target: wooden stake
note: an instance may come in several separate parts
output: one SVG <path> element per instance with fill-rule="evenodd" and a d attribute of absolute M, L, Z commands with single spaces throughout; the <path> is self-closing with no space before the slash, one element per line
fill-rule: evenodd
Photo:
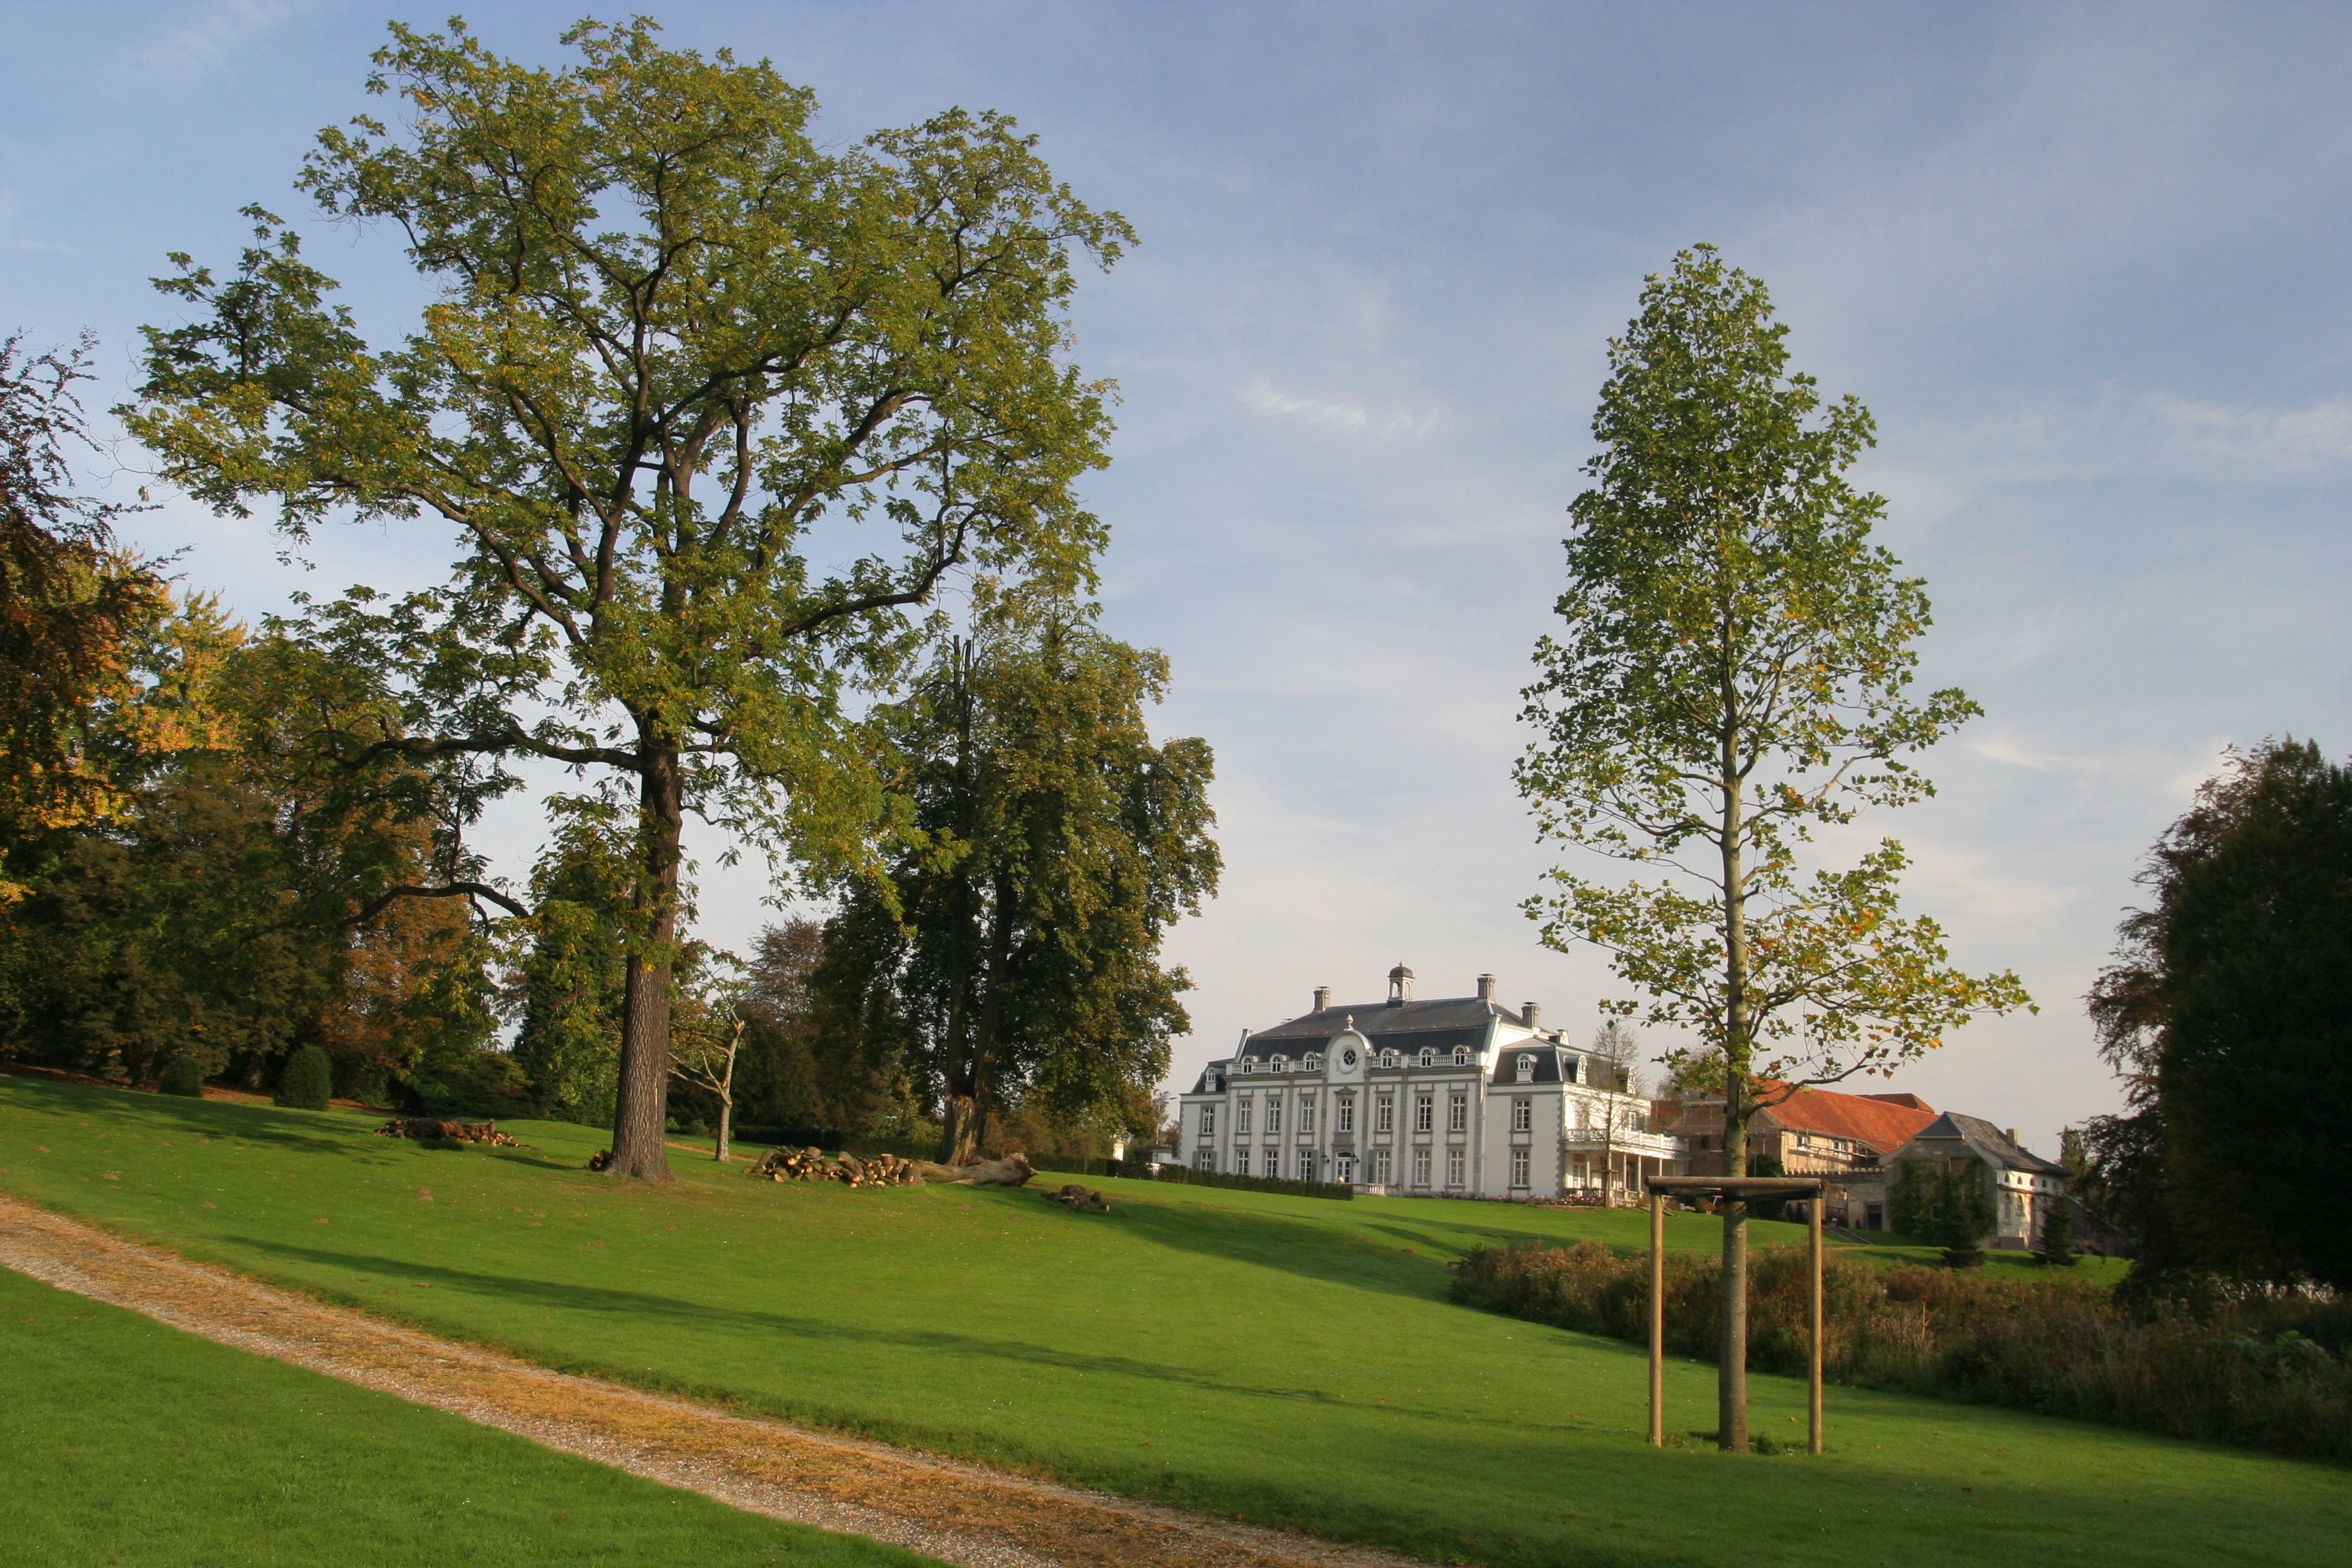
<path fill-rule="evenodd" d="M 1810 1204 L 1810 1279 L 1809 1453 L 1818 1455 L 1823 1452 L 1823 1345 L 1824 1325 L 1823 1279 L 1823 1223 L 1825 1188 Z"/>
<path fill-rule="evenodd" d="M 1651 1233 L 1649 1331 L 1649 1443 L 1662 1447 L 1664 1439 L 1664 1269 L 1663 1266 L 1664 1194 L 1651 1194 Z"/>

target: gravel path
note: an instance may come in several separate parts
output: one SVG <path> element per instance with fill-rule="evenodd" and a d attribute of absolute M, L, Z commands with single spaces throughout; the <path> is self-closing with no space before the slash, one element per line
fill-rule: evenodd
<path fill-rule="evenodd" d="M 215 1341 L 381 1391 L 765 1516 L 873 1537 L 969 1568 L 1404 1568 L 1412 1560 L 1181 1512 L 559 1373 L 318 1302 L 0 1195 L 0 1266 Z"/>

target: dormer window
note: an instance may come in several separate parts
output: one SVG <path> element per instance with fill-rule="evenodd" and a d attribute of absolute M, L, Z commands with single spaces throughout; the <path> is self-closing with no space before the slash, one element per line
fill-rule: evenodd
<path fill-rule="evenodd" d="M 1520 1082 L 1528 1082 L 1533 1080 L 1536 1066 L 1536 1058 L 1531 1054 L 1523 1054 L 1517 1057 L 1516 1065 L 1517 1079 Z"/>
<path fill-rule="evenodd" d="M 1236 1065 L 1239 1072 L 1244 1075 L 1248 1075 L 1254 1071 L 1254 1061 L 1249 1058 L 1241 1058 Z"/>
<path fill-rule="evenodd" d="M 1304 1071 L 1314 1072 L 1321 1070 L 1323 1064 L 1323 1059 L 1319 1053 L 1308 1053 L 1304 1059 Z"/>
<path fill-rule="evenodd" d="M 1419 1066 L 1427 1067 L 1434 1065 L 1435 1059 L 1434 1047 L 1425 1047 L 1421 1049 L 1419 1059 Z"/>
<path fill-rule="evenodd" d="M 1281 1072 L 1286 1071 L 1288 1067 L 1287 1058 L 1280 1054 L 1276 1054 L 1269 1059 L 1269 1071 Z"/>
<path fill-rule="evenodd" d="M 1383 1068 L 1395 1068 L 1399 1063 L 1398 1054 L 1392 1049 L 1384 1049 L 1381 1054 L 1378 1064 Z"/>
<path fill-rule="evenodd" d="M 1470 1054 L 1467 1047 L 1456 1047 L 1454 1052 L 1452 1064 L 1458 1067 L 1469 1065 Z"/>

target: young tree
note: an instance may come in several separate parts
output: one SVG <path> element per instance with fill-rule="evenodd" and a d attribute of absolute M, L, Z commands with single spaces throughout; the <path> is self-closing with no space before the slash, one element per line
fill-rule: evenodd
<path fill-rule="evenodd" d="M 1607 1018 L 1591 1037 L 1586 1048 L 1587 1059 L 1601 1068 L 1595 1079 L 1601 1087 L 1611 1093 L 1639 1094 L 1638 1068 L 1641 1058 L 1641 1037 L 1621 1018 Z M 1604 1112 L 1603 1184 L 1603 1207 L 1614 1207 L 1615 1196 L 1614 1139 L 1620 1114 L 1612 1103 Z"/>
<path fill-rule="evenodd" d="M 1528 902 L 1549 946 L 1596 945 L 1646 999 L 1612 1009 L 1688 1032 L 1698 1043 L 1667 1058 L 1682 1078 L 1724 1093 L 1726 1170 L 1747 1168 L 1747 1125 L 1765 1099 L 1916 1058 L 1972 1015 L 2026 1003 L 2012 974 L 1970 978 L 1950 968 L 1938 926 L 1895 913 L 1904 852 L 1889 839 L 1850 868 L 1800 870 L 1813 829 L 1847 824 L 1863 805 L 1902 805 L 1930 792 L 1906 759 L 1978 710 L 1958 690 L 1909 694 L 1928 607 L 1922 584 L 1870 537 L 1884 504 L 1843 478 L 1872 437 L 1871 416 L 1852 395 L 1824 407 L 1811 378 L 1790 373 L 1764 286 L 1701 246 L 1645 283 L 1638 316 L 1609 350 L 1611 371 L 1594 421 L 1593 485 L 1575 499 L 1560 634 L 1541 640 L 1525 715 L 1539 733 L 1516 771 L 1545 837 L 1668 873 L 1661 881 L 1600 882 L 1562 867 L 1549 873 L 1556 891 Z M 1725 1205 L 1720 1441 L 1745 1449 L 1746 1209 Z"/>
<path fill-rule="evenodd" d="M 2107 1057 L 2126 1078 L 2129 1114 L 2094 1120 L 2085 1133 L 2093 1162 L 2085 1198 L 2133 1234 L 2135 1293 L 2156 1293 L 2181 1276 L 2209 1272 L 2352 1287 L 2352 1250 L 2325 1205 L 2312 1202 L 2311 1173 L 2341 1164 L 2352 1144 L 2352 1035 L 2336 995 L 2352 965 L 2352 768 L 2329 763 L 2315 745 L 2288 739 L 2231 759 L 2153 848 L 2140 880 L 2156 891 L 2152 906 L 2126 919 L 2116 962 L 2103 973 L 2088 1001 Z"/>
<path fill-rule="evenodd" d="M 445 35 L 394 27 L 369 88 L 405 100 L 401 132 L 367 118 L 323 133 L 299 182 L 334 219 L 394 225 L 436 297 L 399 343 L 372 347 L 283 221 L 253 208 L 258 239 L 229 279 L 179 256 L 161 288 L 195 312 L 185 326 L 149 329 L 145 383 L 125 418 L 174 481 L 225 512 L 268 500 L 298 541 L 323 519 L 433 519 L 457 535 L 460 554 L 448 586 L 385 605 L 362 590 L 315 613 L 320 634 L 370 649 L 404 700 L 406 725 L 394 736 L 352 734 L 332 710 L 314 714 L 319 745 L 353 769 L 402 761 L 469 764 L 479 792 L 513 786 L 512 764 L 538 759 L 608 777 L 628 806 L 632 874 L 612 1171 L 667 1180 L 663 1142 L 685 815 L 693 811 L 824 876 L 860 860 L 884 802 L 856 728 L 842 716 L 846 683 L 889 680 L 917 642 L 911 616 L 961 573 L 1072 590 L 1087 584 L 1105 531 L 1076 501 L 1075 481 L 1107 459 L 1104 393 L 1066 363 L 1074 251 L 1108 264 L 1131 236 L 1121 219 L 1079 204 L 1005 117 L 957 111 L 836 148 L 814 140 L 814 100 L 764 64 L 664 49 L 644 19 L 571 29 L 576 62 L 549 70 L 499 58 L 455 22 Z"/>
<path fill-rule="evenodd" d="M 1190 982 L 1158 961 L 1164 930 L 1213 892 L 1220 864 L 1206 794 L 1213 765 L 1208 746 L 1195 738 L 1152 743 L 1143 710 L 1165 690 L 1166 662 L 1055 615 L 1035 625 L 996 625 L 945 650 L 892 718 L 922 839 L 898 857 L 889 884 L 854 887 L 827 934 L 843 961 L 824 970 L 835 1012 L 907 1030 L 945 1109 L 940 1160 L 958 1165 L 973 1158 L 990 1114 L 1019 1100 L 1056 1118 L 1108 1107 L 1122 1114 L 1166 1072 L 1168 1041 L 1187 1026 L 1178 996 Z"/>

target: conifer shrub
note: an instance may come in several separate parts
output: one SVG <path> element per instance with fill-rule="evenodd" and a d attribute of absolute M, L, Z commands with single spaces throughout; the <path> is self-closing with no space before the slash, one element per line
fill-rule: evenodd
<path fill-rule="evenodd" d="M 2071 1211 L 2064 1204 L 2054 1206 L 2042 1224 L 2041 1241 L 2034 1253 L 2037 1261 L 2046 1267 L 2074 1267 L 2080 1262 L 2073 1239 L 2073 1218 Z"/>
<path fill-rule="evenodd" d="M 282 1107 L 322 1110 L 328 1108 L 331 1093 L 332 1068 L 326 1052 L 314 1045 L 297 1049 L 284 1064 L 275 1097 L 275 1103 Z"/>
<path fill-rule="evenodd" d="M 201 1098 L 204 1077 L 201 1066 L 192 1058 L 185 1056 L 175 1056 L 166 1062 L 159 1077 L 157 1093 L 191 1098 Z"/>

